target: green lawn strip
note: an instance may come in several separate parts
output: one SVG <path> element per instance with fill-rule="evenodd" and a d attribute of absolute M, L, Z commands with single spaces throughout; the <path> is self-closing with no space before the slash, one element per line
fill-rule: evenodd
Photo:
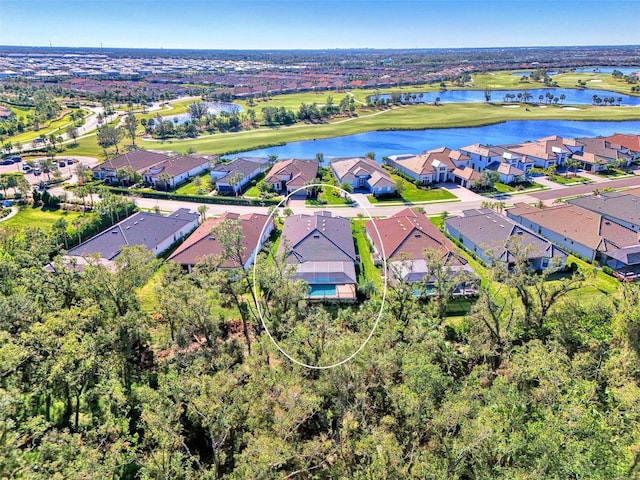
<path fill-rule="evenodd" d="M 368 240 L 365 235 L 365 227 L 367 220 L 354 220 L 352 222 L 352 231 L 355 241 L 358 254 L 360 258 L 363 271 L 365 278 L 373 282 L 373 283 L 379 291 L 383 287 L 382 272 L 374 265 Z"/>
<path fill-rule="evenodd" d="M 137 290 L 137 297 L 142 311 L 149 314 L 153 314 L 158 312 L 159 308 L 156 292 L 157 287 L 161 284 L 166 264 L 163 263 L 149 279 L 146 284 Z"/>
<path fill-rule="evenodd" d="M 348 199 L 344 197 L 341 191 L 339 190 L 328 187 L 322 187 L 318 195 L 318 200 L 321 205 L 340 206 L 348 205 Z M 335 179 L 328 168 L 321 168 L 320 172 L 321 176 L 320 183 L 338 187 L 337 181 Z M 308 205 L 319 206 L 313 204 L 310 200 L 306 200 L 306 204 Z"/>
<path fill-rule="evenodd" d="M 585 184 L 594 183 L 592 180 L 578 175 L 573 175 L 567 178 L 563 175 L 555 175 L 551 176 L 547 176 L 547 179 L 553 182 L 560 184 L 570 186 L 568 185 Z"/>
<path fill-rule="evenodd" d="M 58 219 L 63 218 L 69 226 L 76 219 L 88 214 L 84 214 L 80 212 L 76 212 L 57 209 L 41 208 L 43 207 L 34 208 L 30 206 L 22 206 L 16 215 L 0 223 L 0 230 L 4 228 L 12 228 L 23 229 L 31 227 L 38 228 L 45 230 L 49 230 Z"/>

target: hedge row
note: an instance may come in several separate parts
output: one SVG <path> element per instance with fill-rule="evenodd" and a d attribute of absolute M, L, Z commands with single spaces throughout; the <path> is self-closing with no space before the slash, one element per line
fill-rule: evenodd
<path fill-rule="evenodd" d="M 109 187 L 110 191 L 116 194 L 133 195 L 145 198 L 173 200 L 178 200 L 191 202 L 228 205 L 249 206 L 266 206 L 279 205 L 280 199 L 255 199 L 231 197 L 219 196 L 209 196 L 183 195 L 170 192 L 150 191 L 133 189 L 129 189 L 117 187 Z"/>

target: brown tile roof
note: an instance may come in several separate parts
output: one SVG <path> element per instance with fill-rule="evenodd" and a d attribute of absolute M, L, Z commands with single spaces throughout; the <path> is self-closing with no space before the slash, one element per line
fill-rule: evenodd
<path fill-rule="evenodd" d="M 626 134 L 615 134 L 610 136 L 602 138 L 612 143 L 623 146 L 624 147 L 635 152 L 640 152 L 640 135 Z"/>
<path fill-rule="evenodd" d="M 452 150 L 446 147 L 442 147 L 440 148 L 426 151 L 418 155 L 396 160 L 397 164 L 419 175 L 424 175 L 434 172 L 434 162 L 438 161 L 452 171 L 455 167 L 451 157 Z"/>
<path fill-rule="evenodd" d="M 314 160 L 287 159 L 275 163 L 265 178 L 265 182 L 270 183 L 279 183 L 279 176 L 288 176 L 287 185 L 290 187 L 302 187 L 307 182 L 315 179 L 318 171 L 318 162 Z"/>
<path fill-rule="evenodd" d="M 620 247 L 638 244 L 638 233 L 615 222 L 608 220 L 596 213 L 578 206 L 570 205 L 561 205 L 546 207 L 542 209 L 523 203 L 516 203 L 513 208 L 508 210 L 508 214 L 512 218 L 522 217 L 534 223 L 580 243 L 594 250 L 605 252 L 613 250 Z"/>
<path fill-rule="evenodd" d="M 169 157 L 149 167 L 140 173 L 145 176 L 157 177 L 163 173 L 173 177 L 183 174 L 203 164 L 208 164 L 208 160 L 200 157 L 184 156 L 177 156 L 173 157 Z"/>
<path fill-rule="evenodd" d="M 242 255 L 243 265 L 247 260 L 258 244 L 261 231 L 269 218 L 268 215 L 258 214 L 250 214 L 240 215 L 233 213 L 226 213 L 219 217 L 208 219 L 197 228 L 173 253 L 167 260 L 184 265 L 193 265 L 206 256 L 216 256 L 222 254 L 223 248 L 212 233 L 212 229 L 226 220 L 238 220 L 242 232 L 242 245 L 244 249 Z M 220 268 L 235 268 L 240 266 L 231 259 L 223 259 Z"/>
<path fill-rule="evenodd" d="M 133 150 L 101 163 L 91 169 L 95 171 L 102 170 L 114 170 L 125 167 L 129 167 L 136 171 L 141 171 L 153 165 L 168 159 L 169 155 L 145 150 Z"/>
<path fill-rule="evenodd" d="M 470 167 L 466 166 L 462 168 L 457 168 L 453 171 L 453 175 L 462 178 L 466 180 L 474 180 L 480 177 L 480 173 Z"/>
<path fill-rule="evenodd" d="M 332 159 L 330 165 L 340 181 L 351 172 L 354 176 L 363 175 L 369 175 L 369 184 L 373 186 L 380 185 L 394 186 L 395 185 L 389 174 L 374 160 L 366 157 L 354 157 L 356 158 Z"/>
<path fill-rule="evenodd" d="M 403 253 L 413 259 L 424 258 L 425 249 L 439 250 L 444 258 L 453 250 L 453 246 L 443 233 L 435 227 L 426 215 L 414 211 L 407 208 L 386 219 L 376 219 L 368 221 L 366 225 L 369 236 L 373 241 L 378 252 L 385 255 L 388 260 L 398 260 Z M 378 236 L 375 226 L 381 235 Z"/>

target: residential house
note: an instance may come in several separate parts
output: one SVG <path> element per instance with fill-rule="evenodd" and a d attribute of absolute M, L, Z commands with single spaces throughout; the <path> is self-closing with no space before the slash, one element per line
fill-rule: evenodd
<path fill-rule="evenodd" d="M 495 148 L 496 147 L 486 146 L 478 143 L 476 144 L 470 145 L 459 149 L 462 153 L 469 157 L 469 163 L 466 165 L 479 172 L 483 171 L 488 165 L 501 159 L 501 151 Z"/>
<path fill-rule="evenodd" d="M 303 280 L 309 284 L 309 299 L 355 300 L 357 279 L 355 268 L 357 258 L 349 220 L 341 217 L 334 217 L 328 212 L 321 211 L 313 215 L 294 215 L 286 218 L 284 224 L 279 246 L 278 255 L 286 255 L 286 263 L 296 265 L 296 278 Z"/>
<path fill-rule="evenodd" d="M 190 272 L 196 263 L 208 256 L 216 257 L 220 261 L 219 268 L 249 268 L 268 239 L 274 227 L 273 221 L 268 215 L 255 213 L 241 215 L 234 213 L 226 213 L 219 217 L 207 219 L 168 257 L 168 261 L 178 263 Z M 214 228 L 226 221 L 236 221 L 241 231 L 241 259 L 223 257 L 224 248 L 213 232 Z"/>
<path fill-rule="evenodd" d="M 288 195 L 309 183 L 313 183 L 317 182 L 318 167 L 319 165 L 316 160 L 309 160 L 289 159 L 276 162 L 266 176 L 265 182 L 271 185 L 275 191 L 284 195 Z M 306 197 L 305 191 L 301 190 L 294 196 L 301 197 Z"/>
<path fill-rule="evenodd" d="M 628 194 L 624 192 L 609 192 L 596 195 L 585 196 L 567 200 L 567 203 L 578 206 L 602 215 L 602 216 L 636 232 L 640 232 L 640 200 L 637 196 Z"/>
<path fill-rule="evenodd" d="M 255 157 L 237 157 L 229 162 L 216 164 L 210 171 L 211 178 L 215 182 L 218 193 L 223 195 L 228 194 L 239 194 L 245 187 L 249 183 L 255 178 L 266 171 L 269 167 L 268 159 Z"/>
<path fill-rule="evenodd" d="M 524 253 L 531 267 L 536 270 L 544 270 L 548 268 L 558 268 L 566 265 L 567 253 L 539 235 L 490 209 L 473 209 L 463 211 L 463 216 L 445 218 L 445 230 L 454 238 L 462 243 L 465 247 L 487 263 L 494 261 L 504 262 L 508 267 L 512 266 L 519 253 Z"/>
<path fill-rule="evenodd" d="M 629 154 L 633 157 L 633 161 L 640 161 L 640 135 L 628 134 L 615 134 L 607 137 L 603 137 L 603 139 L 611 144 L 618 145 L 626 149 Z"/>
<path fill-rule="evenodd" d="M 526 175 L 525 171 L 513 165 L 506 162 L 491 162 L 486 168 L 486 170 L 494 171 L 498 173 L 499 181 L 505 184 L 510 184 L 524 181 Z"/>
<path fill-rule="evenodd" d="M 573 152 L 565 143 L 571 144 L 576 142 L 569 140 L 565 141 L 562 137 L 552 136 L 531 142 L 527 142 L 517 145 L 512 145 L 508 147 L 510 151 L 525 158 L 530 162 L 532 161 L 534 166 L 539 168 L 546 169 L 553 166 L 559 167 L 565 164 L 566 160 Z M 575 150 L 577 153 L 580 149 L 576 144 Z"/>
<path fill-rule="evenodd" d="M 452 277 L 461 279 L 453 294 L 469 294 L 475 291 L 471 278 L 473 271 L 464 258 L 454 252 L 454 246 L 441 231 L 436 228 L 426 215 L 419 213 L 407 208 L 386 219 L 374 219 L 367 222 L 366 227 L 366 233 L 373 246 L 372 256 L 375 264 L 380 265 L 386 259 L 391 282 L 402 280 L 409 283 L 424 282 L 428 292 L 436 280 L 430 275 L 425 252 L 429 250 L 435 252 L 443 266 L 448 269 L 449 273 Z"/>
<path fill-rule="evenodd" d="M 523 203 L 518 203 L 512 208 L 507 210 L 507 216 L 517 222 L 565 249 L 574 253 L 590 261 L 597 261 L 603 264 L 620 248 L 638 245 L 638 233 L 613 221 L 606 218 L 599 214 L 576 205 L 568 204 L 539 208 Z"/>
<path fill-rule="evenodd" d="M 581 162 L 584 169 L 593 172 L 604 171 L 611 165 L 615 165 L 618 161 L 623 165 L 628 166 L 634 158 L 634 155 L 626 148 L 620 145 L 611 143 L 604 138 L 600 137 L 596 138 L 578 138 L 577 140 L 583 147 L 582 153 L 573 154 L 573 158 Z"/>
<path fill-rule="evenodd" d="M 120 183 L 118 176 L 118 169 L 128 168 L 140 174 L 146 183 L 156 188 L 171 189 L 193 176 L 198 175 L 209 167 L 208 159 L 196 156 L 174 156 L 163 153 L 144 150 L 139 149 L 124 153 L 114 158 L 96 165 L 92 170 L 94 178 L 105 181 L 105 183 L 116 184 Z"/>
<path fill-rule="evenodd" d="M 347 183 L 352 187 L 354 191 L 364 189 L 376 195 L 393 194 L 395 191 L 395 184 L 388 173 L 373 159 L 358 157 L 356 158 L 349 158 L 333 159 L 330 163 L 330 167 L 334 176 L 340 185 Z"/>
<path fill-rule="evenodd" d="M 199 215 L 185 208 L 181 208 L 167 216 L 149 212 L 137 212 L 111 227 L 76 246 L 67 252 L 66 257 L 85 257 L 94 256 L 105 261 L 105 263 L 113 261 L 125 246 L 141 245 L 158 256 L 164 252 L 195 229 L 198 225 Z"/>
<path fill-rule="evenodd" d="M 399 172 L 410 177 L 418 183 L 425 184 L 443 182 L 453 180 L 453 172 L 457 167 L 466 165 L 470 159 L 461 152 L 452 150 L 446 147 L 442 147 L 435 149 L 426 151 L 418 155 L 400 155 L 388 157 L 387 163 Z"/>
<path fill-rule="evenodd" d="M 166 190 L 173 189 L 190 178 L 198 175 L 209 168 L 209 160 L 205 158 L 193 156 L 168 156 L 167 158 L 147 168 L 140 172 L 145 182 L 157 189 L 162 189 Z"/>
<path fill-rule="evenodd" d="M 94 179 L 103 180 L 107 183 L 116 184 L 120 182 L 116 175 L 116 170 L 127 167 L 137 172 L 141 172 L 150 167 L 167 159 L 167 154 L 138 149 L 124 153 L 114 158 L 101 163 L 92 168 Z"/>
<path fill-rule="evenodd" d="M 463 167 L 454 169 L 453 173 L 452 173 L 455 183 L 461 185 L 462 187 L 470 189 L 473 185 L 474 181 L 480 178 L 481 174 L 472 168 L 468 166 Z"/>

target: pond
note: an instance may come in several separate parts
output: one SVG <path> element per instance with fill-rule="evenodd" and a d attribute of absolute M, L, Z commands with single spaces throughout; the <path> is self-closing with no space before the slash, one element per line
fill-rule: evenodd
<path fill-rule="evenodd" d="M 594 67 L 589 67 L 574 69 L 573 72 L 578 73 L 593 73 L 612 74 L 615 69 L 621 72 L 625 75 L 628 75 L 638 71 L 640 71 L 640 66 L 630 67 L 616 67 L 596 66 L 592 66 Z"/>
<path fill-rule="evenodd" d="M 524 95 L 525 91 L 530 95 L 529 102 L 545 104 L 551 103 L 575 105 L 593 105 L 595 96 L 601 99 L 614 97 L 614 105 L 631 106 L 640 106 L 640 97 L 635 97 L 605 90 L 549 88 L 523 89 L 517 90 L 491 90 L 491 101 L 498 102 L 517 102 L 519 99 L 518 95 Z M 448 90 L 439 92 L 416 92 L 415 103 L 434 103 L 437 98 L 439 103 L 474 103 L 485 102 L 484 90 Z M 378 95 L 384 99 L 388 99 L 391 95 Z"/>
<path fill-rule="evenodd" d="M 243 111 L 242 106 L 235 104 L 231 103 L 227 103 L 207 102 L 207 112 L 210 114 L 219 114 L 223 112 L 234 113 L 239 113 Z M 163 116 L 163 120 L 173 121 L 176 124 L 182 124 L 191 119 L 190 113 L 182 113 L 184 114 L 169 115 Z"/>
<path fill-rule="evenodd" d="M 384 156 L 407 153 L 414 154 L 444 146 L 455 149 L 477 143 L 492 145 L 500 145 L 530 141 L 556 134 L 568 138 L 605 136 L 617 133 L 627 133 L 640 134 L 640 121 L 625 121 L 619 122 L 593 121 L 539 120 L 507 121 L 487 126 L 419 130 L 377 131 L 331 138 L 294 142 L 281 146 L 243 152 L 242 156 L 266 157 L 272 154 L 281 159 L 288 158 L 313 159 L 317 153 L 322 153 L 326 161 L 332 158 L 364 156 L 368 152 L 374 152 L 378 161 Z"/>

